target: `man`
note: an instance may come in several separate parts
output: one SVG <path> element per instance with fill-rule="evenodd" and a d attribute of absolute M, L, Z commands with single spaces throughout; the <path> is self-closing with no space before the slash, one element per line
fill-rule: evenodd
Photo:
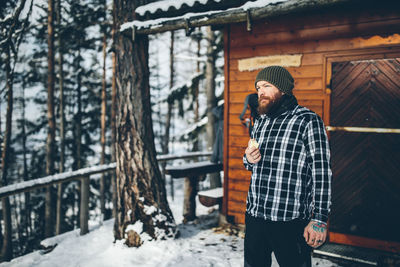
<path fill-rule="evenodd" d="M 255 84 L 258 94 L 258 111 L 259 115 L 255 120 L 250 140 L 243 159 L 245 169 L 252 171 L 252 175 L 247 198 L 246 213 L 246 225 L 244 247 L 244 258 L 246 267 L 271 266 L 271 252 L 273 252 L 280 266 L 311 266 L 311 248 L 315 248 L 325 243 L 327 232 L 327 222 L 331 201 L 331 185 L 330 150 L 323 122 L 319 116 L 305 107 L 299 106 L 292 92 L 294 85 L 294 79 L 286 69 L 280 66 L 270 66 L 260 71 L 256 77 Z"/>

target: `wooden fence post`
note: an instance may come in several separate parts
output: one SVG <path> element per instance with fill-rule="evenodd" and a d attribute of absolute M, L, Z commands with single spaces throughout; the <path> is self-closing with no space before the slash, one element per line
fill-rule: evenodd
<path fill-rule="evenodd" d="M 183 222 L 186 223 L 190 221 L 193 221 L 196 217 L 196 200 L 198 181 L 198 177 L 196 176 L 192 176 L 191 174 L 191 176 L 184 178 L 184 197 L 183 218 L 184 216 Z"/>
<path fill-rule="evenodd" d="M 89 210 L 89 183 L 90 181 L 89 176 L 86 176 L 81 178 L 81 192 L 80 213 L 80 235 L 83 235 L 89 232 L 88 228 Z"/>

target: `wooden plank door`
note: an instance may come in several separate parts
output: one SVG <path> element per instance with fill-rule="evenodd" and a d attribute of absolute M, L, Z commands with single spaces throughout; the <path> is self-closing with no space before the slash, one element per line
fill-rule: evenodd
<path fill-rule="evenodd" d="M 372 129 L 366 132 L 330 131 L 330 140 L 332 155 L 332 169 L 333 173 L 332 188 L 332 210 L 330 218 L 330 229 L 333 238 L 337 232 L 342 237 L 354 237 L 356 245 L 374 247 L 375 241 L 381 245 L 377 247 L 388 245 L 385 250 L 396 251 L 400 249 L 400 133 L 377 133 Z M 362 127 L 400 129 L 400 58 L 396 59 L 388 59 L 357 61 L 351 61 L 332 63 L 331 98 L 331 127 Z"/>

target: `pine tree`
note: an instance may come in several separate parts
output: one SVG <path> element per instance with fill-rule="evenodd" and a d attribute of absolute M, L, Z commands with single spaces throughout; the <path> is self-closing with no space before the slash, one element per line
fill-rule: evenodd
<path fill-rule="evenodd" d="M 2 15 L 1 26 L 2 31 L 0 32 L 1 40 L 0 45 L 1 43 L 0 51 L 2 56 L 1 65 L 4 65 L 5 73 L 5 86 L 7 93 L 7 103 L 6 126 L 4 137 L 2 155 L 1 170 L 2 178 L 0 182 L 0 186 L 8 185 L 9 177 L 12 172 L 10 168 L 11 167 L 12 143 L 13 104 L 14 104 L 13 94 L 14 88 L 14 79 L 16 75 L 15 69 L 18 61 L 18 51 L 27 27 L 29 23 L 29 18 L 32 8 L 32 2 L 28 10 L 27 15 L 25 19 L 20 18 L 22 11 L 25 7 L 26 1 L 22 0 L 20 3 L 16 4 L 12 2 L 7 2 L 0 11 L 1 17 Z M 2 198 L 2 206 L 4 225 L 4 235 L 2 237 L 1 261 L 10 260 L 13 255 L 11 210 L 9 198 Z M 9 12 L 12 14 L 5 19 L 2 17 Z M 15 222 L 19 227 L 19 221 Z"/>
<path fill-rule="evenodd" d="M 166 238 L 175 235 L 175 223 L 170 209 L 167 202 L 165 189 L 163 180 L 157 164 L 153 135 L 150 102 L 149 74 L 148 63 L 148 36 L 137 36 L 133 42 L 131 37 L 119 33 L 115 47 L 117 72 L 116 70 L 118 104 L 117 129 L 116 144 L 118 201 L 117 206 L 117 224 L 115 228 L 115 239 L 123 239 L 127 235 L 126 245 L 131 246 L 140 246 L 143 241 L 139 238 L 141 234 L 127 227 L 136 223 L 143 225 L 142 231 L 146 233 L 153 239 Z M 117 29 L 123 22 L 133 20 L 135 15 L 134 9 L 147 1 L 114 0 L 115 9 L 116 27 Z"/>
<path fill-rule="evenodd" d="M 47 140 L 46 149 L 46 175 L 50 175 L 54 174 L 55 168 L 55 164 L 54 160 L 55 154 L 55 135 L 56 127 L 55 123 L 54 100 L 54 87 L 55 81 L 54 77 L 55 73 L 54 68 L 54 0 L 48 0 L 48 19 L 47 23 L 48 29 L 48 69 L 47 73 L 48 77 L 47 84 L 47 106 L 48 128 Z M 53 200 L 54 198 L 53 186 L 48 186 L 46 190 L 46 198 L 45 221 L 45 236 L 48 237 L 53 236 L 54 232 L 54 217 L 55 217 Z"/>
<path fill-rule="evenodd" d="M 60 9 L 64 12 L 57 24 L 56 39 L 62 41 L 62 47 L 60 41 L 56 42 L 58 64 L 55 65 L 56 76 L 54 97 L 55 117 L 60 119 L 56 126 L 61 125 L 62 117 L 65 117 L 64 129 L 58 128 L 56 134 L 60 135 L 60 150 L 53 155 L 55 162 L 55 171 L 62 171 L 75 168 L 79 165 L 84 168 L 88 163 L 96 164 L 92 159 L 96 153 L 94 149 L 99 144 L 100 136 L 100 97 L 102 65 L 97 61 L 102 38 L 100 34 L 88 35 L 87 32 L 99 32 L 100 26 L 103 22 L 102 13 L 105 8 L 98 8 L 99 0 L 94 0 L 81 5 L 76 1 L 62 0 Z M 47 67 L 45 61 L 47 52 L 46 39 L 46 26 L 47 20 L 45 16 L 46 6 L 38 7 L 42 9 L 41 16 L 32 31 L 32 38 L 35 42 L 31 57 L 28 61 L 30 77 L 30 86 L 45 88 L 46 84 Z M 37 134 L 31 137 L 32 148 L 30 152 L 31 163 L 29 166 L 32 179 L 45 176 L 42 164 L 35 164 L 44 158 L 44 144 L 43 135 L 46 124 L 46 92 L 42 90 L 35 95 L 35 103 L 39 110 L 37 119 L 27 128 L 28 134 Z M 58 213 L 62 217 L 67 210 L 75 210 L 79 195 L 74 188 L 76 182 L 63 184 L 64 189 L 58 192 L 58 196 L 62 196 L 64 202 L 59 204 Z M 62 232 L 77 227 L 78 215 L 73 211 L 74 217 L 66 218 L 58 218 L 57 231 Z M 79 117 L 82 122 L 80 144 L 80 156 L 77 156 L 76 127 Z M 41 206 L 39 198 L 34 198 L 38 201 L 35 212 L 39 215 L 38 223 L 41 223 Z M 39 235 L 42 229 L 36 229 L 35 234 Z M 61 63 L 59 63 L 60 55 L 64 55 Z M 92 186 L 99 187 L 94 181 Z M 77 88 L 81 88 L 79 97 Z M 81 107 L 79 114 L 78 110 L 79 104 Z M 78 97 L 81 101 L 77 101 Z"/>
<path fill-rule="evenodd" d="M 63 29 L 62 24 L 62 11 L 61 0 L 56 0 L 56 6 L 57 28 L 57 38 L 58 60 L 58 68 L 59 102 L 59 130 L 60 142 L 59 146 L 60 148 L 59 171 L 60 173 L 64 172 L 65 164 L 65 116 L 64 93 L 64 70 L 63 66 L 64 62 L 64 55 L 62 33 Z M 58 186 L 57 191 L 56 219 L 56 235 L 58 235 L 62 232 L 61 227 L 63 219 L 62 205 L 63 191 L 63 185 L 61 182 Z"/>
<path fill-rule="evenodd" d="M 111 161 L 116 163 L 116 119 L 117 105 L 116 100 L 117 102 L 116 71 L 117 67 L 116 62 L 116 51 L 115 49 L 117 32 L 118 30 L 117 26 L 118 24 L 117 20 L 115 4 L 113 4 L 112 7 L 112 52 L 112 81 L 111 104 L 111 119 L 110 117 L 111 125 Z M 114 226 L 113 231 L 115 237 L 117 234 L 117 230 L 119 223 L 117 213 L 117 202 L 118 197 L 117 190 L 116 174 L 117 173 L 113 172 L 111 177 L 112 185 L 112 198 L 113 210 Z"/>
<path fill-rule="evenodd" d="M 101 31 L 103 35 L 102 46 L 102 54 L 103 58 L 102 71 L 101 103 L 101 134 L 100 138 L 101 148 L 101 153 L 100 164 L 106 164 L 106 127 L 107 105 L 107 87 L 106 74 L 107 42 L 108 29 L 107 24 L 107 15 L 106 11 L 107 9 L 107 5 L 106 0 L 102 0 L 102 5 L 104 9 L 104 16 L 101 27 Z M 105 192 L 107 187 L 105 174 L 102 174 L 100 181 L 100 206 L 102 214 L 106 220 L 110 217 L 106 213 L 106 194 Z"/>

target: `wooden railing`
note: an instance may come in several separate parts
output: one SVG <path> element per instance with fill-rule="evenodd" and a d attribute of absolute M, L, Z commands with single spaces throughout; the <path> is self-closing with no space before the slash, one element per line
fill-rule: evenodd
<path fill-rule="evenodd" d="M 80 215 L 80 234 L 82 235 L 88 233 L 89 209 L 89 180 L 91 175 L 99 173 L 103 173 L 108 171 L 115 170 L 116 166 L 116 163 L 109 164 L 85 168 L 74 171 L 61 173 L 40 178 L 9 185 L 0 188 L 0 198 L 6 197 L 20 193 L 30 191 L 34 189 L 43 188 L 52 185 L 69 181 L 78 180 L 82 181 L 81 182 Z"/>
<path fill-rule="evenodd" d="M 92 175 L 100 173 L 104 173 L 110 171 L 114 171 L 116 168 L 116 163 L 109 163 L 111 164 L 101 165 L 81 169 L 74 171 L 66 172 L 35 179 L 18 183 L 0 187 L 0 199 L 24 192 L 30 191 L 32 190 L 70 181 L 81 180 L 80 216 L 80 234 L 83 235 L 88 233 L 89 210 L 89 182 Z M 212 152 L 190 152 L 177 155 L 158 155 L 157 159 L 159 162 L 177 159 L 194 158 L 204 156 L 210 156 Z"/>

